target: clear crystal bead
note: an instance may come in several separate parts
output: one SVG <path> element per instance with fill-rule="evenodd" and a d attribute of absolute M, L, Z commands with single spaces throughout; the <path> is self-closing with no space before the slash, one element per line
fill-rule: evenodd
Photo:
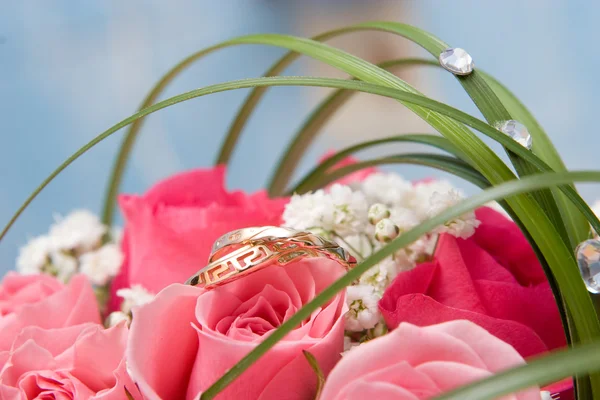
<path fill-rule="evenodd" d="M 600 293 L 600 241 L 596 239 L 591 239 L 583 242 L 577 247 L 576 252 L 577 261 L 582 277 L 589 292 L 596 294 Z"/>
<path fill-rule="evenodd" d="M 474 67 L 474 63 L 471 56 L 463 49 L 459 48 L 450 48 L 445 50 L 441 53 L 439 57 L 439 61 L 442 67 L 456 75 L 469 75 L 473 71 Z"/>
<path fill-rule="evenodd" d="M 532 139 L 527 129 L 524 125 L 517 121 L 513 120 L 506 120 L 508 121 L 499 122 L 495 127 L 513 139 L 518 143 L 527 149 L 530 150 L 532 146 Z"/>

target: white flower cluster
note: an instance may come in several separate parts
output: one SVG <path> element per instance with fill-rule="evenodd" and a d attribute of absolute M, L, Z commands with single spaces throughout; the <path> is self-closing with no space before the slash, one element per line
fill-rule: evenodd
<path fill-rule="evenodd" d="M 130 322 L 132 317 L 132 310 L 136 307 L 149 303 L 154 299 L 155 295 L 150 292 L 140 285 L 136 284 L 128 288 L 120 289 L 115 293 L 124 300 L 121 305 L 121 310 L 113 312 L 107 317 L 106 324 L 109 327 L 113 326 L 123 321 Z"/>
<path fill-rule="evenodd" d="M 84 273 L 95 286 L 105 286 L 111 278 L 117 274 L 122 263 L 123 258 L 118 241 L 121 237 L 118 233 L 113 235 L 110 242 L 103 244 L 103 238 L 108 230 L 94 214 L 85 210 L 77 210 L 65 217 L 58 217 L 47 234 L 34 238 L 21 248 L 16 262 L 18 271 L 23 274 L 32 274 L 45 273 L 55 276 L 65 283 L 76 273 Z"/>
<path fill-rule="evenodd" d="M 459 202 L 464 197 L 447 181 L 427 181 L 414 184 L 403 179 L 400 175 L 393 173 L 373 173 L 361 182 L 348 186 L 336 184 L 327 189 L 301 195 L 294 195 L 283 213 L 284 226 L 300 230 L 308 230 L 334 240 L 360 260 L 379 250 L 396 237 Z M 357 342 L 377 336 L 386 329 L 378 308 L 378 303 L 387 287 L 398 274 L 412 268 L 418 263 L 431 259 L 439 233 L 446 233 L 462 239 L 472 235 L 480 223 L 471 211 L 444 224 L 370 269 L 352 286 L 347 288 L 347 301 L 349 310 L 346 315 L 346 331 L 354 339 L 347 344 L 347 350 Z"/>

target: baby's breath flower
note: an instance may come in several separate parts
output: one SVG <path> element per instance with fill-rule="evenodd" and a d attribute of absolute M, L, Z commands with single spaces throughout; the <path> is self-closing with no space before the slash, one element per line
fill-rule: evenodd
<path fill-rule="evenodd" d="M 121 311 L 116 311 L 109 314 L 105 322 L 105 326 L 108 327 L 112 327 L 118 324 L 123 321 L 127 321 L 127 323 L 130 323 L 131 319 L 129 315 Z"/>
<path fill-rule="evenodd" d="M 359 282 L 362 284 L 372 286 L 379 295 L 383 295 L 383 293 L 387 287 L 397 275 L 401 269 L 399 264 L 395 260 L 389 257 L 371 268 L 360 277 Z"/>
<path fill-rule="evenodd" d="M 402 232 L 407 231 L 418 225 L 420 221 L 414 211 L 410 209 L 402 207 L 396 207 L 391 210 L 391 214 L 390 218 L 394 223 Z"/>
<path fill-rule="evenodd" d="M 480 221 L 475 218 L 475 213 L 471 211 L 463 214 L 439 227 L 434 231 L 437 233 L 448 233 L 456 237 L 465 239 L 473 235 L 476 228 L 480 225 Z M 464 197 L 455 190 L 451 190 L 445 193 L 435 192 L 430 199 L 430 203 L 429 216 L 432 217 L 439 214 L 450 207 L 460 202 Z"/>
<path fill-rule="evenodd" d="M 16 262 L 18 271 L 22 274 L 28 275 L 41 273 L 43 268 L 49 263 L 49 257 L 52 250 L 52 242 L 48 236 L 39 236 L 32 239 L 24 246 L 20 248 L 19 254 Z"/>
<path fill-rule="evenodd" d="M 129 288 L 120 289 L 116 291 L 117 296 L 122 297 L 124 300 L 121 306 L 121 310 L 125 313 L 131 313 L 132 308 L 140 306 L 151 302 L 154 298 L 156 296 L 138 284 L 134 284 Z"/>
<path fill-rule="evenodd" d="M 432 180 L 425 182 L 420 182 L 414 185 L 414 190 L 405 208 L 412 210 L 416 215 L 418 220 L 421 221 L 428 219 L 430 216 L 430 202 L 434 193 L 447 193 L 454 190 L 457 194 L 463 194 L 455 188 L 452 184 L 444 180 Z"/>
<path fill-rule="evenodd" d="M 51 262 L 43 272 L 48 273 L 55 276 L 60 280 L 65 283 L 69 281 L 72 276 L 77 272 L 78 262 L 76 258 L 71 254 L 59 251 L 55 251 L 51 253 L 50 258 Z"/>
<path fill-rule="evenodd" d="M 56 223 L 51 226 L 49 235 L 53 243 L 53 248 L 61 250 L 74 250 L 80 252 L 85 252 L 96 248 L 100 243 L 102 236 L 107 232 L 107 227 L 103 225 L 97 216 L 86 210 L 76 210 L 64 218 L 58 217 Z"/>
<path fill-rule="evenodd" d="M 116 244 L 106 244 L 97 250 L 88 252 L 81 255 L 80 260 L 81 264 L 80 271 L 88 277 L 92 283 L 99 286 L 103 286 L 107 284 L 110 278 L 114 277 L 118 272 L 123 261 L 123 255 Z"/>
<path fill-rule="evenodd" d="M 367 222 L 367 211 L 368 207 L 366 199 L 363 193 L 353 190 L 346 186 L 335 184 L 327 192 L 320 190 L 302 195 L 294 195 L 286 206 L 283 214 L 284 226 L 300 230 L 306 230 L 316 228 L 320 228 L 326 231 L 333 232 L 341 236 L 359 233 Z"/>
<path fill-rule="evenodd" d="M 381 319 L 378 307 L 378 302 L 380 298 L 374 290 L 373 286 L 360 284 L 347 287 L 347 302 L 350 310 L 346 313 L 346 330 L 355 332 L 359 332 L 364 330 L 373 328 Z"/>
<path fill-rule="evenodd" d="M 547 391 L 542 391 L 540 392 L 541 400 L 553 400 L 552 395 L 551 397 L 551 392 Z"/>
<path fill-rule="evenodd" d="M 396 206 L 402 206 L 407 198 L 413 190 L 413 185 L 409 182 L 405 180 L 399 175 L 395 173 L 385 173 L 381 172 L 371 174 L 362 181 L 361 188 L 370 203 L 381 203 L 391 207 Z"/>

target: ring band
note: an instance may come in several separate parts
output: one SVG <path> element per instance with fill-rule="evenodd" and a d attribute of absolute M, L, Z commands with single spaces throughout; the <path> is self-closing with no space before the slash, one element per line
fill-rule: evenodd
<path fill-rule="evenodd" d="M 356 265 L 356 259 L 344 249 L 335 243 L 308 232 L 296 231 L 288 228 L 272 227 L 261 227 L 259 228 L 246 228 L 234 231 L 224 235 L 216 241 L 209 259 L 209 264 L 200 270 L 186 281 L 186 284 L 210 289 L 225 284 L 271 265 L 285 265 L 293 261 L 303 258 L 323 257 L 334 260 L 348 269 Z"/>

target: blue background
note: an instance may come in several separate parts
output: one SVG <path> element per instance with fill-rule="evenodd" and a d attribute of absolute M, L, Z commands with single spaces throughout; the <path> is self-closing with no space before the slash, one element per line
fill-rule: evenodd
<path fill-rule="evenodd" d="M 358 21 L 382 14 L 379 18 L 411 23 L 431 32 L 455 46 L 467 48 L 479 67 L 491 73 L 515 92 L 543 124 L 571 169 L 597 169 L 597 102 L 599 53 L 594 46 L 599 33 L 600 3 L 573 1 L 438 1 L 400 2 L 368 1 L 371 13 L 364 12 L 365 4 L 357 1 L 301 2 L 242 0 L 218 2 L 202 1 L 117 0 L 0 2 L 0 224 L 4 225 L 29 193 L 55 168 L 88 140 L 134 112 L 153 84 L 175 63 L 194 51 L 231 37 L 251 33 L 272 32 L 307 36 L 340 26 L 343 17 Z M 142 192 L 155 182 L 182 169 L 211 165 L 227 127 L 247 91 L 235 91 L 193 100 L 159 112 L 149 117 L 125 175 L 123 192 Z M 29 237 L 46 232 L 55 212 L 64 214 L 75 208 L 88 208 L 99 213 L 108 175 L 122 131 L 92 149 L 57 178 L 29 207 L 0 245 L 0 271 L 12 269 L 19 248 Z M 276 88 L 267 95 L 245 131 L 230 167 L 228 187 L 252 190 L 262 187 L 281 150 L 323 91 L 305 88 Z M 218 52 L 191 67 L 168 88 L 165 97 L 213 83 L 261 75 L 283 51 L 259 46 L 244 46 Z M 478 112 L 449 74 L 428 71 L 411 76 L 410 83 L 431 95 L 473 114 Z M 338 148 L 371 135 L 366 129 L 363 136 L 344 137 L 339 128 L 367 121 L 369 109 L 345 117 L 357 119 L 327 128 L 327 134 L 314 144 L 303 161 L 301 171 L 311 167 L 326 148 Z M 406 112 L 406 125 L 386 123 L 380 134 L 394 134 L 418 125 Z M 285 73 L 319 75 L 318 65 L 301 61 Z M 398 170 L 410 179 L 432 173 L 418 168 L 403 168 Z M 599 187 L 582 186 L 583 197 L 591 201 L 600 196 Z M 403 54 L 424 55 L 417 47 L 403 44 Z M 379 40 L 389 43 L 404 40 L 382 33 Z M 318 15 L 319 25 L 312 23 Z"/>

